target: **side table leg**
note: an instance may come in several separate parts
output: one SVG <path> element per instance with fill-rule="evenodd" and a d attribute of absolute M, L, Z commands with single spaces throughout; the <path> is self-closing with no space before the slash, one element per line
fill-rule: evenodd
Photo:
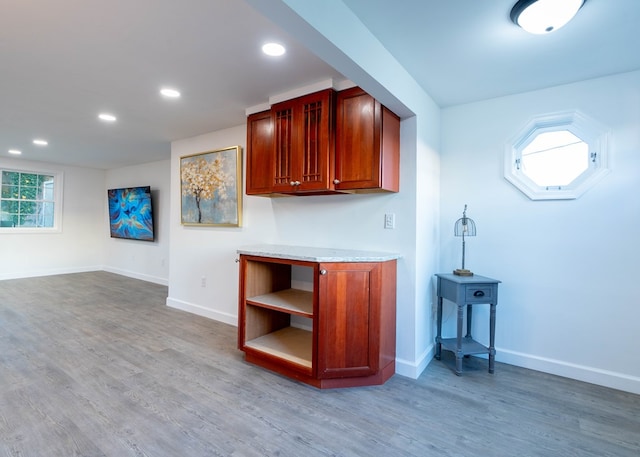
<path fill-rule="evenodd" d="M 441 339 L 442 325 L 442 318 L 443 298 L 438 296 L 437 303 L 437 331 L 435 351 L 435 356 L 436 360 L 441 360 L 441 346 L 442 337 Z"/>
<path fill-rule="evenodd" d="M 466 333 L 465 338 L 472 338 L 471 332 L 472 322 L 472 311 L 473 309 L 471 304 L 467 304 L 467 312 L 466 329 Z"/>
<path fill-rule="evenodd" d="M 490 332 L 489 355 L 489 373 L 494 373 L 495 357 L 496 352 L 495 349 L 495 333 L 496 311 L 496 304 L 492 303 L 490 306 Z"/>
<path fill-rule="evenodd" d="M 472 323 L 472 317 L 473 309 L 471 304 L 467 304 L 466 309 L 467 309 L 466 324 L 466 331 L 465 340 L 469 340 L 472 339 L 471 331 Z M 464 358 L 469 358 L 470 356 L 465 354 Z"/>
<path fill-rule="evenodd" d="M 464 311 L 464 305 L 457 305 L 457 333 L 456 356 L 456 375 L 460 376 L 462 373 L 462 361 L 463 357 L 462 342 L 463 323 Z"/>

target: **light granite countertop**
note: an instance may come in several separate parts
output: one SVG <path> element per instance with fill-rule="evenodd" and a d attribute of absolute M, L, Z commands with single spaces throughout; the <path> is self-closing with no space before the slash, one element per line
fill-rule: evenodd
<path fill-rule="evenodd" d="M 259 245 L 242 246 L 237 249 L 238 254 L 294 260 L 320 262 L 378 262 L 398 259 L 402 257 L 400 254 L 391 252 L 383 252 L 363 250 L 340 249 L 283 245 L 261 244 Z"/>

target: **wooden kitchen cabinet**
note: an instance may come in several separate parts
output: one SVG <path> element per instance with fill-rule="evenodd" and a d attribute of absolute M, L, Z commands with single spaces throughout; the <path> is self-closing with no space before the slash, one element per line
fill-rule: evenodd
<path fill-rule="evenodd" d="M 334 165 L 334 91 L 329 89 L 272 105 L 271 110 L 250 115 L 247 119 L 247 172 L 246 191 L 247 195 L 284 195 L 333 193 Z"/>
<path fill-rule="evenodd" d="M 251 195 L 320 195 L 324 194 L 389 191 L 399 192 L 399 118 L 361 89 L 354 88 L 336 93 L 329 89 L 275 104 L 267 111 L 251 115 L 247 118 L 247 171 L 246 194 Z"/>
<path fill-rule="evenodd" d="M 333 132 L 334 122 L 333 108 L 334 90 L 328 89 L 273 105 L 271 109 L 274 129 L 274 173 L 273 192 L 292 193 L 316 192 L 333 190 L 333 172 L 334 150 Z"/>
<path fill-rule="evenodd" d="M 272 192 L 273 184 L 273 124 L 270 110 L 262 112 L 253 114 L 247 117 L 247 145 L 246 168 L 246 191 L 247 195 L 258 195 Z"/>
<path fill-rule="evenodd" d="M 363 253 L 356 251 L 342 251 L 280 246 L 261 246 L 240 250 L 240 276 L 238 346 L 245 354 L 246 361 L 320 388 L 346 387 L 382 384 L 395 373 L 395 330 L 396 254 Z M 308 271 L 310 280 L 309 287 L 301 289 L 293 278 L 295 269 Z M 354 252 L 359 260 L 353 262 Z"/>
<path fill-rule="evenodd" d="M 339 92 L 337 98 L 337 111 L 335 165 L 335 190 L 369 192 L 386 191 L 399 192 L 400 120 L 397 116 L 360 88 L 356 87 Z"/>

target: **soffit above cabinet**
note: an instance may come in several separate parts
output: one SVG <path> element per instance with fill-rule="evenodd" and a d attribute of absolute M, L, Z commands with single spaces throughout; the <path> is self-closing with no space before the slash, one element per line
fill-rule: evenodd
<path fill-rule="evenodd" d="M 274 104 L 289 100 L 316 92 L 327 89 L 332 89 L 339 91 L 354 87 L 356 86 L 352 81 L 348 80 L 337 81 L 332 79 L 328 79 L 304 86 L 285 92 L 274 95 L 269 97 L 268 102 L 246 108 L 245 112 L 246 116 L 268 110 Z"/>

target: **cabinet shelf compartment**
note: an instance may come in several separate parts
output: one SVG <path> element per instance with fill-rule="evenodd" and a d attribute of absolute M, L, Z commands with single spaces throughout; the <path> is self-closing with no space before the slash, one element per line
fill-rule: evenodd
<path fill-rule="evenodd" d="M 258 306 L 310 318 L 313 317 L 313 292 L 296 289 L 286 289 L 280 291 L 269 293 L 247 298 L 247 304 Z"/>
<path fill-rule="evenodd" d="M 311 370 L 312 366 L 312 332 L 306 330 L 293 327 L 286 327 L 282 329 L 262 336 L 246 342 L 245 347 L 253 349 L 279 358 L 304 367 Z"/>
<path fill-rule="evenodd" d="M 268 248 L 275 250 L 274 254 L 282 257 L 240 253 L 238 348 L 245 353 L 245 361 L 319 388 L 351 387 L 382 384 L 395 373 L 395 328 L 396 260 L 374 261 L 336 261 L 333 251 L 330 262 L 317 259 L 313 248 L 302 258 L 288 258 L 276 248 Z"/>
<path fill-rule="evenodd" d="M 311 331 L 291 326 L 291 313 L 254 305 L 246 303 L 246 312 L 245 341 L 240 348 L 246 352 L 251 351 L 289 362 L 305 373 L 311 374 L 312 368 L 313 337 Z"/>

